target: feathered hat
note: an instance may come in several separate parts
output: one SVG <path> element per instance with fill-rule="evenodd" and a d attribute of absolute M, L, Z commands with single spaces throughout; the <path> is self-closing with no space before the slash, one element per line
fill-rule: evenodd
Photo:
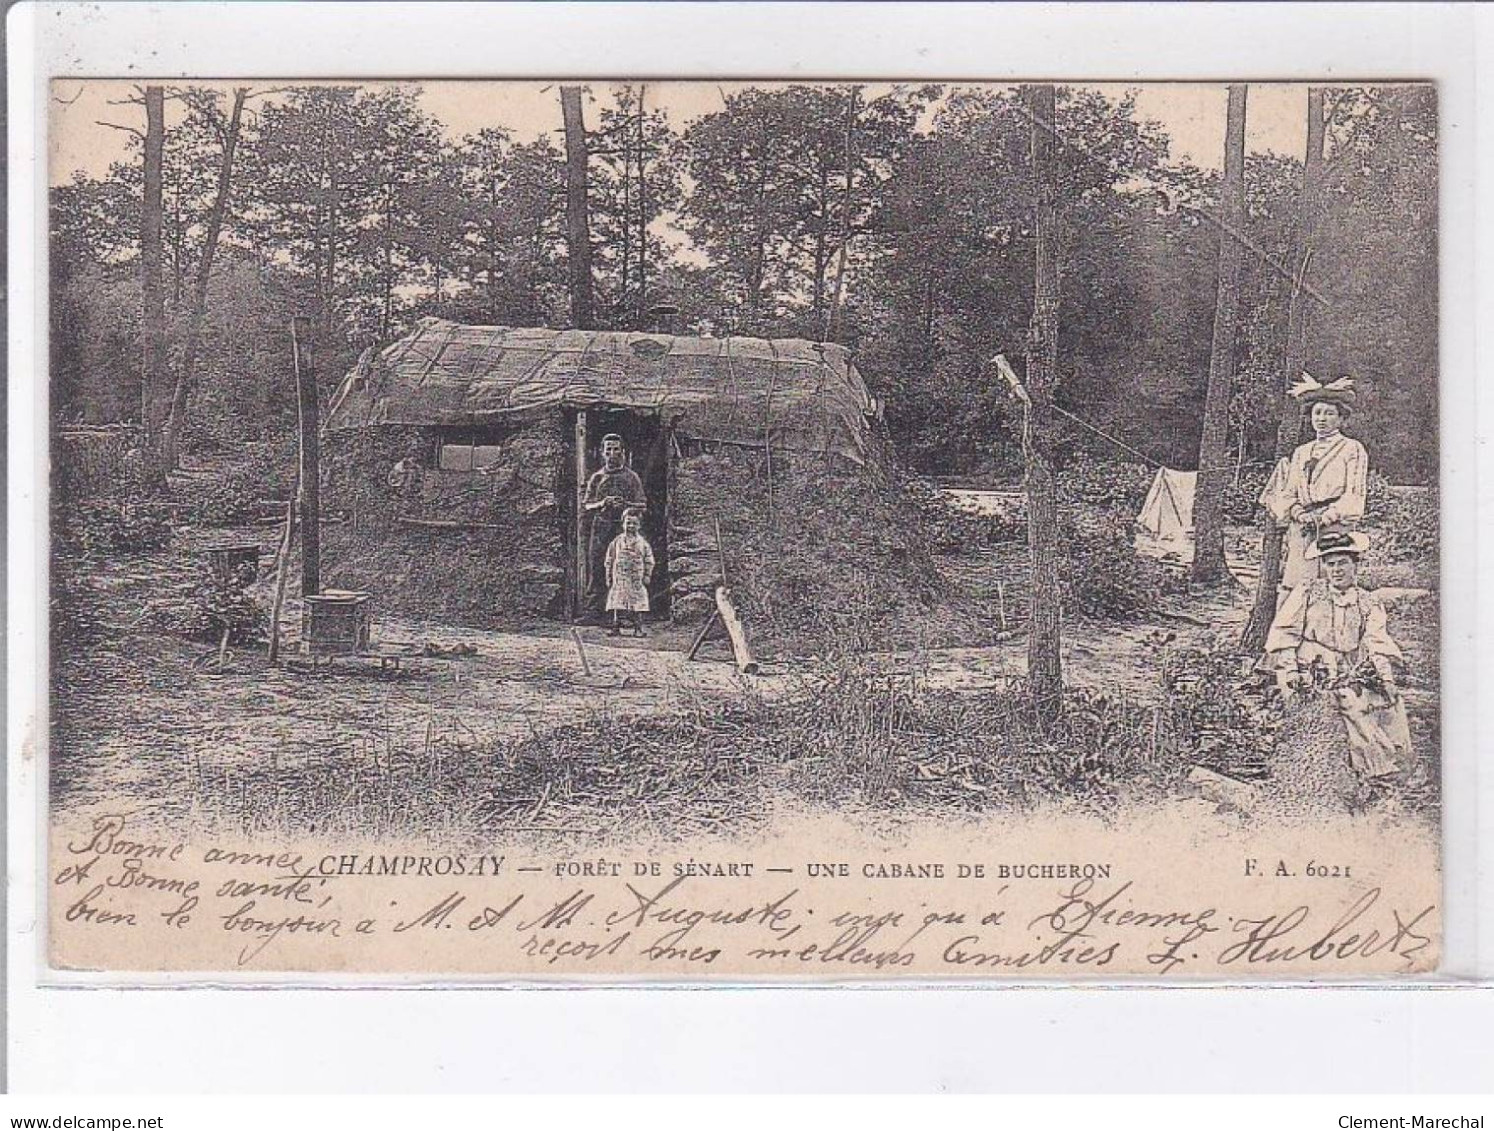
<path fill-rule="evenodd" d="M 1354 379 L 1346 375 L 1326 384 L 1319 381 L 1304 370 L 1300 377 L 1289 389 L 1290 394 L 1307 407 L 1319 402 L 1332 403 L 1344 409 L 1352 409 L 1358 399 L 1354 387 Z"/>

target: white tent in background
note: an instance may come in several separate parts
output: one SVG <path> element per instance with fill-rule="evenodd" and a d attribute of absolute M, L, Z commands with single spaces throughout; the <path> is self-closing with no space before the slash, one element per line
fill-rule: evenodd
<path fill-rule="evenodd" d="M 1138 527 L 1157 542 L 1185 544 L 1193 537 L 1193 505 L 1197 476 L 1196 472 L 1159 468 L 1136 521 Z"/>

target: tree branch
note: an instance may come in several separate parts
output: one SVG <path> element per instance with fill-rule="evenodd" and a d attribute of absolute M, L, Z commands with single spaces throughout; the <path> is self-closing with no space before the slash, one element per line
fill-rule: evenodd
<path fill-rule="evenodd" d="M 135 128 L 99 120 L 95 124 L 128 133 L 142 140 L 142 142 L 145 138 L 145 133 Z"/>

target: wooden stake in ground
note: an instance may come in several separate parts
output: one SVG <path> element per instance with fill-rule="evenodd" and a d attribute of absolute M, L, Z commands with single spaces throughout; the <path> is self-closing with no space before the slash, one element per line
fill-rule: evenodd
<path fill-rule="evenodd" d="M 719 608 L 713 608 L 709 616 L 698 633 L 687 653 L 687 660 L 693 661 L 705 643 L 712 629 L 716 625 L 720 618 Z"/>
<path fill-rule="evenodd" d="M 1294 260 L 1299 266 L 1289 301 L 1287 346 L 1280 402 L 1280 412 L 1274 452 L 1277 461 L 1290 457 L 1301 432 L 1302 409 L 1299 401 L 1287 392 L 1306 366 L 1311 307 L 1304 293 L 1313 254 L 1313 243 L 1321 186 L 1325 129 L 1323 90 L 1309 88 L 1306 150 L 1300 201 L 1300 212 Z M 1275 613 L 1282 572 L 1282 549 L 1284 530 L 1265 515 L 1261 543 L 1261 565 L 1253 607 L 1239 640 L 1242 652 L 1261 653 Z"/>
<path fill-rule="evenodd" d="M 729 583 L 727 573 L 727 569 L 720 524 L 719 516 L 713 516 L 713 524 L 720 568 L 721 584 L 725 588 Z"/>
<path fill-rule="evenodd" d="M 293 490 L 287 503 L 284 529 L 276 560 L 276 575 L 270 619 L 269 661 L 273 664 L 278 663 L 279 651 L 279 630 L 291 550 L 294 538 L 298 491 Z"/>
<path fill-rule="evenodd" d="M 576 415 L 574 429 L 575 517 L 575 553 L 572 567 L 575 577 L 573 592 L 573 617 L 579 618 L 586 615 L 591 585 L 589 573 L 590 566 L 589 531 L 585 505 L 588 477 L 587 469 L 588 419 L 586 410 L 579 410 Z"/>
<path fill-rule="evenodd" d="M 318 401 L 314 374 L 309 357 L 303 353 L 307 319 L 297 316 L 291 323 L 293 358 L 298 396 L 298 412 L 300 443 L 299 488 L 302 532 L 302 595 L 306 596 L 320 594 L 319 569 L 319 422 Z"/>
<path fill-rule="evenodd" d="M 1229 85 L 1215 312 L 1208 382 L 1199 450 L 1194 509 L 1195 540 L 1190 576 L 1195 583 L 1215 583 L 1227 576 L 1223 537 L 1223 495 L 1229 479 L 1226 458 L 1229 406 L 1234 386 L 1236 340 L 1239 320 L 1240 270 L 1244 216 L 1244 142 L 1247 84 Z"/>
<path fill-rule="evenodd" d="M 584 123 L 580 86 L 562 86 L 560 90 L 566 147 L 567 191 L 566 218 L 571 319 L 575 329 L 592 330 L 595 325 L 588 205 L 588 147 Z"/>
<path fill-rule="evenodd" d="M 1056 94 L 1053 84 L 1035 84 L 1023 89 L 1031 120 L 1031 160 L 1036 199 L 1034 203 L 1035 283 L 1033 312 L 1027 339 L 1026 392 L 1024 399 L 1023 450 L 1031 572 L 1027 688 L 1040 722 L 1051 723 L 1062 710 L 1062 671 L 1060 645 L 1061 598 L 1058 573 L 1057 502 L 1051 451 L 1051 397 L 1056 378 L 1059 290 L 1056 205 L 1057 183 L 1054 147 Z"/>
<path fill-rule="evenodd" d="M 584 643 L 578 629 L 574 626 L 570 626 L 569 633 L 575 646 L 584 675 L 590 678 L 592 671 L 585 650 Z"/>

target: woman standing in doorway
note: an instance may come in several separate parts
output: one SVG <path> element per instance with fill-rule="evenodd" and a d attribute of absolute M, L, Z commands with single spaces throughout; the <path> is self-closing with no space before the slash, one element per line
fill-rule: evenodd
<path fill-rule="evenodd" d="M 1285 527 L 1282 593 L 1319 577 L 1319 561 L 1306 555 L 1320 535 L 1352 529 L 1364 515 L 1367 488 L 1368 458 L 1364 445 L 1341 431 L 1351 415 L 1356 398 L 1352 378 L 1344 377 L 1325 385 L 1305 373 L 1291 392 L 1304 403 L 1313 431 L 1313 439 L 1297 447 L 1290 458 L 1280 461 L 1258 500 L 1277 524 Z"/>

